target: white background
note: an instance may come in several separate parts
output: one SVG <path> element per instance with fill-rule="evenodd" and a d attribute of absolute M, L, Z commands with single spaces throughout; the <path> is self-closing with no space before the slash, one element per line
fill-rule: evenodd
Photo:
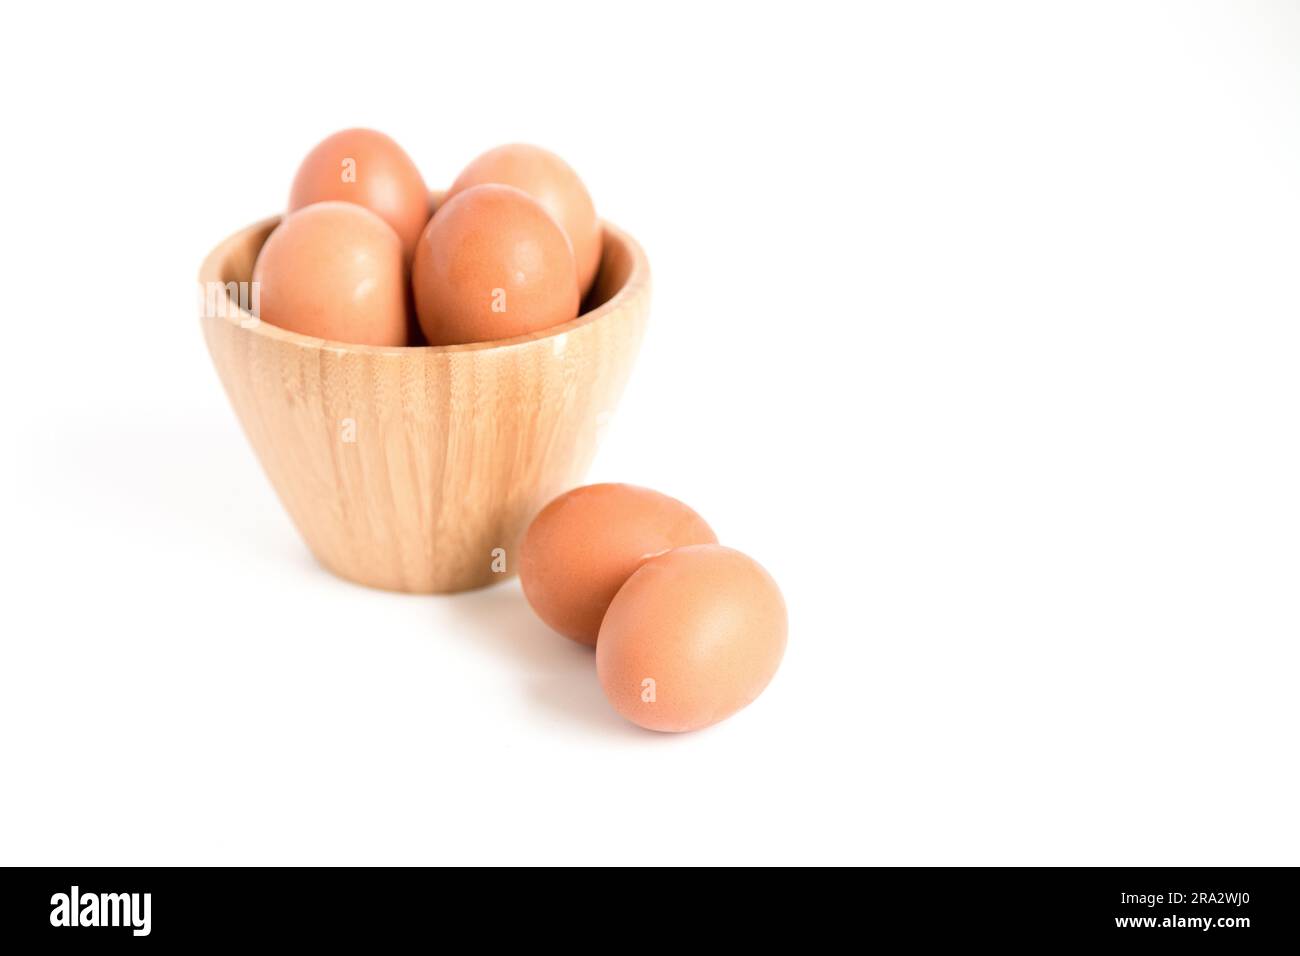
<path fill-rule="evenodd" d="M 435 863 L 1300 864 L 1297 679 L 1300 674 L 1300 12 L 1290 3 L 643 5 L 307 3 L 291 14 L 263 3 L 8 13 L 4 85 L 3 599 L 0 615 L 0 863 Z M 323 135 L 353 124 L 390 132 L 440 187 L 478 152 L 504 141 L 534 141 L 558 151 L 582 173 L 602 214 L 637 235 L 651 257 L 656 289 L 647 344 L 590 478 L 643 483 L 684 499 L 779 580 L 791 611 L 789 653 L 767 693 L 731 721 L 692 736 L 656 736 L 624 722 L 604 703 L 590 654 L 533 619 L 515 583 L 448 599 L 373 592 L 336 580 L 315 565 L 265 481 L 210 366 L 196 317 L 195 270 L 218 239 L 282 208 L 297 161 Z"/>

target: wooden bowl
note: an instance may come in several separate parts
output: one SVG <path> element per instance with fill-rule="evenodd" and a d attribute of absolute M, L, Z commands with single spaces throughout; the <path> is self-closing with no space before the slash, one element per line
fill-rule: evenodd
<path fill-rule="evenodd" d="M 368 586 L 418 593 L 453 592 L 487 585 L 514 573 L 517 544 L 529 521 L 545 503 L 582 480 L 631 370 L 649 313 L 650 275 L 645 255 L 633 238 L 606 222 L 601 268 L 582 315 L 565 325 L 508 340 L 443 347 L 371 347 L 316 339 L 258 321 L 239 302 L 262 244 L 280 220 L 276 216 L 237 233 L 213 249 L 200 269 L 201 323 L 214 364 L 244 430 L 289 515 L 318 561 L 337 575 Z"/>

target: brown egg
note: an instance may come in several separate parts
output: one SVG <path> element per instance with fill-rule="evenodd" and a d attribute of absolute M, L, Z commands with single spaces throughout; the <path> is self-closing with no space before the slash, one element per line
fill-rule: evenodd
<path fill-rule="evenodd" d="M 402 148 L 385 134 L 369 129 L 349 129 L 331 135 L 316 146 L 302 162 L 292 184 L 289 206 L 290 212 L 321 201 L 337 200 L 355 203 L 376 213 L 398 233 L 408 265 L 416 243 L 430 216 L 430 202 L 428 190 L 418 169 Z"/>
<path fill-rule="evenodd" d="M 519 572 L 524 593 L 537 615 L 554 630 L 581 643 L 595 644 L 605 612 L 621 585 L 648 559 L 678 546 L 716 542 L 717 538 L 702 518 L 682 502 L 649 489 L 625 484 L 595 484 L 575 489 L 551 501 L 530 524 L 520 547 Z"/>
<path fill-rule="evenodd" d="M 511 144 L 492 149 L 472 161 L 460 174 L 448 192 L 448 198 L 470 187 L 488 183 L 510 185 L 522 190 L 534 198 L 552 215 L 565 231 L 573 246 L 578 272 L 580 294 L 585 296 L 592 284 L 601 259 L 602 233 L 592 200 L 584 184 L 571 167 L 558 156 L 542 148 L 526 144 Z"/>
<path fill-rule="evenodd" d="M 562 229 L 540 204 L 516 188 L 500 185 L 486 185 L 470 188 L 442 204 L 419 239 L 412 266 L 412 283 L 418 321 L 431 346 L 496 340 L 533 332 L 572 320 L 577 314 L 579 301 L 573 253 Z"/>
<path fill-rule="evenodd" d="M 628 579 L 612 601 L 601 626 L 596 651 L 598 676 L 608 699 L 623 716 L 643 727 L 657 731 L 676 732 L 697 730 L 722 720 L 751 703 L 771 681 L 782 659 L 788 635 L 785 603 L 775 582 L 760 565 L 742 553 L 716 544 L 679 548 L 649 560 Z"/>
<path fill-rule="evenodd" d="M 287 216 L 267 239 L 257 258 L 252 277 L 260 297 L 260 318 L 281 328 L 337 342 L 382 346 L 404 346 L 407 332 L 406 286 L 400 239 L 390 226 L 364 207 L 343 202 L 326 202 L 309 206 Z"/>

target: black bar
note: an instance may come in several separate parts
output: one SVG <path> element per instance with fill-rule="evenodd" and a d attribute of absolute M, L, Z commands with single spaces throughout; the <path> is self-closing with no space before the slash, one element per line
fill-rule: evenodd
<path fill-rule="evenodd" d="M 0 903 L 0 939 L 41 946 L 75 943 L 98 949 L 105 946 L 246 945 L 251 941 L 389 946 L 414 939 L 450 943 L 467 932 L 500 943 L 517 934 L 531 945 L 556 945 L 571 939 L 635 949 L 681 946 L 689 939 L 776 944 L 782 930 L 829 942 L 847 933 L 849 939 L 882 940 L 900 934 L 912 941 L 1160 946 L 1211 945 L 1217 948 L 1291 947 L 1300 937 L 1295 869 L 1014 869 L 848 869 L 816 874 L 698 872 L 682 869 L 599 875 L 590 888 L 582 872 L 556 876 L 437 872 L 424 869 L 270 869 L 215 868 L 85 869 L 6 869 Z M 115 922 L 119 925 L 72 925 L 68 918 L 74 885 L 80 905 L 76 923 Z M 611 925 L 626 941 L 608 935 Z"/>

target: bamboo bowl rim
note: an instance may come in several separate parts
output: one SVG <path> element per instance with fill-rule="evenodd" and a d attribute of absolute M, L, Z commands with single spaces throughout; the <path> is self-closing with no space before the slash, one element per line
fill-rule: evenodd
<path fill-rule="evenodd" d="M 379 346 L 351 343 L 314 337 L 282 328 L 252 315 L 229 296 L 227 266 L 233 251 L 241 246 L 250 232 L 265 230 L 267 235 L 283 220 L 284 215 L 275 215 L 246 226 L 221 241 L 207 256 L 200 267 L 198 279 L 201 288 L 216 282 L 226 287 L 223 315 L 212 317 L 222 319 L 248 333 L 286 342 L 308 349 L 376 355 L 411 356 L 418 354 L 475 352 L 519 347 L 540 340 L 564 335 L 618 313 L 623 305 L 643 290 L 649 283 L 649 263 L 643 249 L 632 236 L 606 220 L 602 220 L 602 270 L 610 245 L 621 246 L 631 261 L 628 277 L 611 296 L 599 305 L 567 322 L 533 332 L 502 339 L 442 346 Z M 434 192 L 430 195 L 436 209 L 444 193 Z"/>

